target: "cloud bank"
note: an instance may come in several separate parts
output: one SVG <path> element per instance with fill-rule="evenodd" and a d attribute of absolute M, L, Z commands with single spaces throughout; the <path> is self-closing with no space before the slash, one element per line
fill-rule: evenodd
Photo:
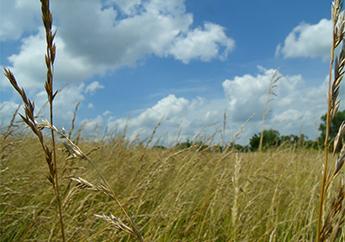
<path fill-rule="evenodd" d="M 322 19 L 316 24 L 312 24 L 302 23 L 295 27 L 288 35 L 285 39 L 283 44 L 279 44 L 276 49 L 276 55 L 280 55 L 286 58 L 324 58 L 328 58 L 331 44 L 332 29 L 332 25 L 331 20 L 326 19 Z"/>
<path fill-rule="evenodd" d="M 227 115 L 227 127 L 225 131 L 227 141 L 234 139 L 234 135 L 245 125 L 238 142 L 245 144 L 253 134 L 259 132 L 261 127 L 277 129 L 284 134 L 305 134 L 311 138 L 317 138 L 320 118 L 326 109 L 326 81 L 317 87 L 311 88 L 305 85 L 305 81 L 301 75 L 287 76 L 274 69 L 262 69 L 255 75 L 247 74 L 223 81 L 224 98 L 208 99 L 200 97 L 189 99 L 171 94 L 158 101 L 154 105 L 131 117 L 126 118 L 104 117 L 100 116 L 93 120 L 86 120 L 84 124 L 88 126 L 87 134 L 95 130 L 92 124 L 107 127 L 107 133 L 119 132 L 126 129 L 128 137 L 133 140 L 137 139 L 142 140 L 150 136 L 155 126 L 160 123 L 156 136 L 163 144 L 171 144 L 191 137 L 211 137 L 216 134 L 215 141 L 220 141 L 223 123 L 224 111 Z M 265 109 L 269 84 L 276 72 L 281 76 L 276 91 L 277 95 L 270 104 L 271 112 L 263 124 L 262 115 Z"/>
<path fill-rule="evenodd" d="M 57 47 L 56 68 L 56 78 L 62 83 L 80 82 L 90 78 L 122 67 L 135 65 L 149 56 L 155 56 L 159 58 L 173 58 L 187 64 L 193 60 L 210 61 L 214 59 L 225 59 L 234 48 L 235 42 L 226 32 L 225 28 L 215 23 L 207 22 L 200 26 L 193 26 L 193 15 L 186 11 L 184 0 L 165 1 L 159 0 L 140 1 L 142 0 L 128 1 L 110 0 L 106 1 L 96 0 L 63 0 L 51 2 L 57 32 L 56 43 Z M 25 33 L 32 33 L 22 39 L 19 53 L 11 55 L 8 59 L 10 66 L 26 88 L 38 88 L 42 83 L 44 72 L 44 34 L 41 28 L 36 27 L 36 32 L 33 32 L 34 26 L 40 26 L 39 21 L 32 20 L 27 22 L 27 18 L 16 17 L 25 9 L 33 16 L 39 16 L 38 7 L 35 0 L 14 0 L 7 3 L 12 7 L 8 11 L 0 29 L 0 41 L 11 39 L 18 39 Z M 8 23 L 16 23 L 20 28 L 15 32 Z M 2 77 L 0 85 L 7 86 L 7 82 Z"/>

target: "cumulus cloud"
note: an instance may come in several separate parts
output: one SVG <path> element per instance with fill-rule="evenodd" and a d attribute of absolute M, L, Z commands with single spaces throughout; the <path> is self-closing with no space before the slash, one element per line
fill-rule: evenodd
<path fill-rule="evenodd" d="M 134 127 L 151 126 L 156 124 L 161 121 L 168 121 L 173 122 L 173 119 L 182 116 L 181 114 L 186 112 L 188 107 L 189 107 L 190 101 L 184 98 L 178 98 L 174 95 L 170 95 L 158 101 L 154 106 L 149 108 L 141 113 L 137 117 L 130 119 L 118 119 L 113 121 L 109 123 L 111 129 L 117 128 L 119 129 L 123 129 L 127 126 Z"/>
<path fill-rule="evenodd" d="M 126 130 L 127 136 L 132 140 L 143 140 L 149 138 L 156 124 L 161 123 L 155 135 L 156 141 L 161 137 L 160 142 L 165 145 L 170 145 L 180 141 L 195 137 L 212 137 L 216 134 L 214 140 L 219 141 L 222 137 L 224 111 L 227 113 L 227 126 L 225 132 L 226 140 L 232 140 L 237 132 L 242 129 L 239 142 L 245 145 L 251 136 L 259 131 L 261 127 L 278 129 L 283 134 L 296 134 L 303 133 L 312 138 L 317 137 L 320 117 L 326 110 L 326 96 L 327 84 L 326 80 L 315 86 L 306 85 L 305 81 L 301 75 L 285 75 L 274 69 L 265 69 L 261 68 L 257 74 L 247 74 L 223 81 L 224 97 L 217 99 L 210 99 L 199 97 L 189 99 L 184 97 L 171 94 L 164 97 L 151 106 L 136 114 L 126 117 L 115 117 L 108 111 L 94 118 L 85 119 L 81 123 L 84 128 L 84 134 L 94 137 L 103 135 L 105 132 L 110 135 Z M 65 87 L 58 95 L 56 101 L 56 114 L 59 119 L 57 123 L 60 126 L 68 126 L 72 117 L 75 105 L 83 100 L 91 87 L 84 84 L 74 84 Z M 277 83 L 276 96 L 270 104 L 271 111 L 264 123 L 261 118 L 266 105 L 267 93 L 272 77 L 277 72 L 281 77 Z M 35 102 L 38 109 L 46 104 L 46 92 L 41 92 L 36 95 Z M 0 117 L 4 121 L 4 113 L 14 113 L 7 111 L 3 111 L 0 104 Z M 17 107 L 15 103 L 3 105 L 13 110 Z M 341 96 L 345 96 L 342 88 Z M 46 109 L 41 114 L 47 114 Z M 345 108 L 343 103 L 341 108 Z"/>
<path fill-rule="evenodd" d="M 88 103 L 87 107 L 90 109 L 93 109 L 94 108 L 94 104 L 92 103 Z"/>
<path fill-rule="evenodd" d="M 143 10 L 148 11 L 154 13 L 158 13 L 160 12 L 164 14 L 168 13 L 172 13 L 176 14 L 185 12 L 185 6 L 184 4 L 185 0 L 172 0 L 168 1 L 156 0 L 144 1 L 146 0 L 107 0 L 105 4 L 109 4 L 113 3 L 116 4 L 120 11 L 126 14 L 127 15 L 135 15 L 143 11 Z"/>
<path fill-rule="evenodd" d="M 40 1 L 16 0 L 1 0 L 0 7 L 0 42 L 2 41 L 15 40 L 20 38 L 23 34 L 23 33 L 35 30 L 40 19 Z"/>
<path fill-rule="evenodd" d="M 233 119 L 236 121 L 241 122 L 245 121 L 249 117 L 253 116 L 253 120 L 260 120 L 270 97 L 268 93 L 271 81 L 279 76 L 281 77 L 278 81 L 276 90 L 275 91 L 278 96 L 280 103 L 282 99 L 288 106 L 290 100 L 289 98 L 292 93 L 296 90 L 297 86 L 303 82 L 301 75 L 291 76 L 284 76 L 276 70 L 272 69 L 267 70 L 263 69 L 260 73 L 255 76 L 248 74 L 241 76 L 237 76 L 230 80 L 225 80 L 223 83 L 224 92 L 229 102 L 229 107 L 231 111 Z"/>
<path fill-rule="evenodd" d="M 186 10 L 185 0 L 78 0 L 72 1 L 62 0 L 52 2 L 55 23 L 58 31 L 56 37 L 57 53 L 55 77 L 60 88 L 69 83 L 58 95 L 56 101 L 57 116 L 61 117 L 60 124 L 63 125 L 71 119 L 75 104 L 85 99 L 85 95 L 92 93 L 102 88 L 102 84 L 96 81 L 86 86 L 83 81 L 93 76 L 125 66 L 134 65 L 147 56 L 172 57 L 186 64 L 194 60 L 208 61 L 225 58 L 233 50 L 235 43 L 222 26 L 208 22 L 200 26 L 194 26 L 193 15 Z M 190 138 L 203 134 L 210 136 L 222 127 L 224 112 L 228 113 L 228 127 L 226 133 L 230 138 L 248 118 L 252 117 L 243 132 L 241 142 L 246 143 L 248 138 L 262 127 L 261 116 L 266 104 L 268 87 L 273 74 L 278 70 L 268 69 L 261 69 L 259 73 L 237 76 L 223 82 L 224 97 L 217 99 L 194 98 L 189 99 L 172 94 L 168 95 L 138 114 L 127 118 L 114 118 L 109 113 L 81 122 L 87 132 L 95 131 L 100 132 L 105 127 L 110 131 L 127 129 L 130 137 L 134 138 L 140 135 L 142 139 L 148 136 L 160 121 L 162 126 L 158 129 L 157 136 L 164 136 L 164 142 L 170 144 L 180 139 Z M 45 43 L 43 29 L 37 28 L 38 20 L 29 18 L 23 13 L 24 9 L 31 15 L 39 16 L 37 1 L 29 0 L 5 0 L 10 7 L 7 13 L 0 12 L 0 41 L 18 39 L 25 33 L 31 33 L 21 40 L 20 51 L 8 58 L 12 69 L 20 83 L 36 92 L 35 99 L 38 108 L 45 105 L 46 94 L 36 90 L 42 87 L 45 79 L 44 62 Z M 302 75 L 289 76 L 279 73 L 282 77 L 278 82 L 277 96 L 270 106 L 272 110 L 265 125 L 278 129 L 286 133 L 304 133 L 311 137 L 315 137 L 320 117 L 325 109 L 325 96 L 326 84 L 313 87 L 307 87 Z M 301 24 L 294 28 L 282 44 L 277 47 L 277 53 L 287 58 L 304 57 L 324 57 L 328 55 L 330 30 L 330 20 L 323 19 L 317 24 Z M 14 110 L 16 103 L 6 103 L 5 107 Z M 0 120 L 10 110 L 0 111 Z M 0 79 L 0 85 L 8 85 L 4 79 Z M 16 23 L 16 30 L 8 23 Z"/>
<path fill-rule="evenodd" d="M 75 108 L 78 103 L 82 103 L 86 99 L 86 95 L 90 93 L 90 85 L 87 86 L 83 83 L 67 85 L 60 89 L 54 100 L 54 108 L 56 123 L 59 127 L 64 127 L 69 126 L 73 116 Z M 35 104 L 35 114 L 38 115 L 38 120 L 45 119 L 48 117 L 49 109 L 47 101 L 47 95 L 44 89 L 37 92 L 31 96 Z M 7 120 L 12 114 L 14 110 L 15 102 L 4 102 L 3 104 L 5 108 L 1 109 L 5 111 L 0 111 L 0 114 L 5 114 L 0 116 L 0 121 Z M 89 108 L 93 108 L 93 103 L 89 103 L 85 105 Z M 8 111 L 9 107 L 12 111 Z M 94 92 L 98 90 L 93 89 Z M 1 101 L 0 103 L 0 109 L 1 107 Z"/>
<path fill-rule="evenodd" d="M 54 16 L 54 28 L 58 30 L 55 40 L 57 51 L 54 76 L 56 88 L 62 89 L 56 100 L 58 123 L 64 126 L 72 117 L 75 105 L 85 99 L 85 95 L 93 93 L 104 87 L 100 82 L 93 82 L 88 85 L 82 84 L 88 79 L 122 67 L 134 65 L 147 56 L 152 55 L 162 58 L 171 57 L 186 63 L 195 60 L 207 61 L 225 58 L 234 47 L 234 40 L 228 36 L 225 29 L 221 26 L 214 23 L 206 23 L 202 26 L 193 26 L 193 15 L 186 11 L 184 0 L 163 1 L 159 0 L 132 0 L 128 1 L 118 0 L 77 0 L 73 1 L 64 0 L 52 2 L 52 9 Z M 44 55 L 45 51 L 45 35 L 41 24 L 39 2 L 32 0 L 5 0 L 8 7 L 0 16 L 0 41 L 17 40 L 23 36 L 18 53 L 14 53 L 8 57 L 9 66 L 15 75 L 18 81 L 35 100 L 37 109 L 42 109 L 42 116 L 46 115 L 46 94 L 42 90 L 45 77 Z M 183 126 L 188 126 L 190 122 L 187 118 L 182 122 L 174 120 L 174 116 L 184 112 L 190 112 L 188 105 L 195 105 L 201 100 L 186 100 L 169 96 L 138 117 L 130 122 L 134 128 L 135 123 L 147 125 L 151 122 L 158 122 L 159 118 L 169 119 L 172 126 L 177 122 Z M 1 75 L 0 80 L 0 86 L 9 87 L 9 82 Z"/>
<path fill-rule="evenodd" d="M 86 0 L 82 1 L 62 1 L 56 4 L 56 10 L 60 20 L 61 28 L 60 33 L 74 54 L 85 56 L 97 64 L 102 63 L 110 68 L 114 68 L 125 65 L 133 65 L 138 60 L 147 55 L 153 54 L 157 56 L 167 56 L 171 55 L 178 59 L 196 59 L 209 60 L 217 57 L 222 54 L 220 47 L 224 46 L 227 52 L 233 48 L 233 40 L 227 36 L 224 29 L 220 26 L 211 23 L 205 24 L 204 29 L 198 28 L 192 29 L 193 18 L 192 14 L 186 12 L 184 1 L 180 0 L 166 1 L 159 0 L 141 1 L 108 1 L 108 4 L 113 2 L 115 6 L 103 7 L 100 1 Z M 185 50 L 192 45 L 188 42 L 192 42 L 193 52 L 188 58 L 181 58 L 177 48 L 182 48 L 184 43 Z M 201 45 L 196 49 L 196 44 Z M 118 13 L 122 11 L 124 15 Z M 80 22 L 84 24 L 80 27 Z"/>
<path fill-rule="evenodd" d="M 13 72 L 20 83 L 24 88 L 36 89 L 42 87 L 45 79 L 45 65 L 44 61 L 45 49 L 45 38 L 44 31 L 41 27 L 37 35 L 32 35 L 22 40 L 22 44 L 19 53 L 11 55 L 8 59 L 11 64 L 10 68 Z M 65 42 L 60 36 L 56 36 L 55 42 L 58 48 L 55 65 L 55 71 L 54 75 L 57 83 L 61 84 L 72 83 L 78 81 L 82 81 L 91 75 L 95 73 L 101 72 L 100 68 L 95 67 L 85 59 L 82 57 L 73 56 L 67 49 Z M 3 75 L 2 77 L 0 85 L 6 86 L 10 85 Z"/>
<path fill-rule="evenodd" d="M 118 6 L 121 11 L 127 15 L 132 15 L 136 14 L 138 10 L 137 10 L 140 5 L 142 1 L 143 0 L 107 0 L 105 4 L 106 5 L 116 4 Z"/>
<path fill-rule="evenodd" d="M 281 55 L 285 58 L 296 58 L 300 57 L 313 58 L 318 57 L 325 58 L 329 55 L 329 51 L 331 43 L 332 29 L 332 25 L 331 20 L 326 19 L 322 19 L 316 24 L 312 24 L 302 23 L 295 27 L 288 35 L 285 40 L 283 44 L 278 44 L 276 51 L 276 55 Z"/>
<path fill-rule="evenodd" d="M 214 107 L 224 105 L 224 100 L 219 101 L 217 100 L 208 101 L 202 98 L 188 99 L 171 94 L 161 99 L 154 105 L 141 112 L 137 116 L 128 118 L 109 118 L 106 124 L 110 133 L 115 131 L 119 132 L 126 129 L 131 140 L 138 138 L 142 140 L 150 136 L 154 128 L 160 123 L 157 134 L 157 137 L 164 138 L 163 143 L 166 144 L 173 143 L 180 139 L 185 139 L 201 135 L 210 134 L 214 132 L 214 128 L 222 115 L 223 110 Z"/>
<path fill-rule="evenodd" d="M 54 100 L 54 104 L 55 116 L 57 120 L 59 126 L 64 126 L 71 121 L 75 107 L 79 103 L 85 100 L 85 84 L 78 84 L 76 85 L 72 85 L 66 86 L 58 92 Z M 39 114 L 39 118 L 44 118 L 48 117 L 49 109 L 48 111 L 47 95 L 45 91 L 41 91 L 36 93 L 36 94 L 33 98 L 36 108 L 36 113 Z"/>
<path fill-rule="evenodd" d="M 251 75 L 245 75 L 229 80 L 224 81 L 223 85 L 225 93 L 229 102 L 230 112 L 235 122 L 243 122 L 250 115 L 256 114 L 251 120 L 254 125 L 265 125 L 269 128 L 274 128 L 284 133 L 298 133 L 302 132 L 313 138 L 317 135 L 318 126 L 320 122 L 320 116 L 326 111 L 326 99 L 327 83 L 322 81 L 320 85 L 314 86 L 306 85 L 305 81 L 301 75 L 296 75 L 292 76 L 284 75 L 277 70 L 271 69 L 267 69 L 255 76 Z M 267 119 L 265 124 L 261 124 L 262 116 L 267 104 L 267 92 L 274 73 L 278 73 L 281 77 L 277 84 L 276 93 L 277 95 L 269 105 L 271 112 Z"/>
<path fill-rule="evenodd" d="M 204 61 L 208 61 L 212 59 L 216 56 L 218 56 L 221 58 L 226 58 L 228 54 L 234 47 L 234 41 L 225 35 L 224 28 L 218 25 L 210 23 L 205 23 L 204 27 L 195 29 L 187 33 L 187 35 L 183 37 L 179 37 L 173 45 L 169 52 L 177 59 L 183 61 L 181 62 L 187 63 L 194 59 L 198 58 Z M 222 52 L 222 47 L 224 49 Z"/>
<path fill-rule="evenodd" d="M 156 135 L 156 139 L 163 138 L 159 141 L 164 144 L 172 144 L 188 138 L 199 137 L 211 137 L 216 133 L 215 141 L 220 141 L 224 115 L 226 111 L 228 125 L 225 131 L 227 140 L 232 140 L 237 132 L 241 129 L 239 142 L 244 144 L 248 142 L 248 138 L 259 131 L 261 127 L 278 129 L 283 134 L 296 134 L 303 133 L 312 138 L 318 136 L 318 128 L 320 121 L 320 116 L 324 113 L 327 87 L 326 82 L 314 87 L 308 87 L 301 75 L 287 76 L 274 69 L 261 69 L 258 74 L 239 76 L 223 81 L 224 97 L 219 99 L 206 99 L 201 97 L 189 99 L 171 94 L 158 101 L 154 105 L 131 117 L 126 118 L 102 117 L 97 117 L 97 122 L 87 120 L 92 124 L 97 123 L 97 125 L 106 127 L 109 133 L 126 130 L 129 138 L 142 140 L 150 136 L 155 126 L 160 123 Z M 266 105 L 267 93 L 272 77 L 276 72 L 281 76 L 276 90 L 277 96 L 270 105 L 271 113 L 263 124 L 261 117 Z"/>
<path fill-rule="evenodd" d="M 55 124 L 59 127 L 64 127 L 69 126 L 72 119 L 74 110 L 76 105 L 84 100 L 85 100 L 85 84 L 79 84 L 77 85 L 69 85 L 62 89 L 60 89 L 54 101 Z M 47 93 L 43 90 L 28 96 L 35 102 L 35 114 L 39 122 L 44 119 L 48 119 L 49 115 L 49 106 L 47 100 Z M 17 96 L 17 99 L 13 101 L 6 101 L 0 102 L 0 128 L 6 126 L 8 123 L 21 100 Z M 24 113 L 24 109 L 20 109 L 20 113 Z"/>
<path fill-rule="evenodd" d="M 103 135 L 104 130 L 105 132 L 104 122 L 104 118 L 101 116 L 97 116 L 96 118 L 90 119 L 86 119 L 82 121 L 80 125 L 84 133 L 87 134 L 88 137 L 99 138 L 100 138 L 100 135 Z"/>
<path fill-rule="evenodd" d="M 7 126 L 8 125 L 13 114 L 18 107 L 18 105 L 16 102 L 10 101 L 3 101 L 5 102 L 0 102 L 0 128 L 3 128 Z"/>
<path fill-rule="evenodd" d="M 159 0 L 151 0 L 147 1 L 137 0 L 128 1 L 116 0 L 103 1 L 99 0 L 78 0 L 72 1 L 62 0 L 51 3 L 57 30 L 56 43 L 57 47 L 56 72 L 56 79 L 62 82 L 71 82 L 82 81 L 97 75 L 126 66 L 134 65 L 147 56 L 152 55 L 162 58 L 170 56 L 185 63 L 195 59 L 203 61 L 209 61 L 216 58 L 225 58 L 234 47 L 234 40 L 227 35 L 225 28 L 213 23 L 206 23 L 201 27 L 193 27 L 193 14 L 186 12 L 184 0 L 163 1 Z M 44 77 L 44 34 L 42 28 L 21 40 L 21 45 L 19 53 L 11 55 L 8 59 L 13 70 L 23 82 L 24 87 L 33 88 L 40 86 Z M 31 0 L 23 1 L 15 0 L 21 3 L 23 9 L 30 7 L 29 3 L 38 2 Z M 19 16 L 20 12 L 15 7 L 12 12 L 13 16 Z M 18 18 L 19 21 L 25 22 L 24 19 Z M 0 80 L 2 84 L 7 82 Z M 28 27 L 27 31 L 33 29 Z"/>
<path fill-rule="evenodd" d="M 93 82 L 86 86 L 85 91 L 85 93 L 90 94 L 92 94 L 99 90 L 104 88 L 103 84 L 102 86 L 98 81 L 93 81 Z"/>
<path fill-rule="evenodd" d="M 94 93 L 100 89 L 101 85 L 96 82 L 86 85 L 83 83 L 74 83 L 65 86 L 58 90 L 58 93 L 54 101 L 55 124 L 59 127 L 69 127 L 74 114 L 75 108 L 78 103 L 82 103 L 86 100 L 87 94 Z M 40 121 L 48 118 L 49 108 L 47 100 L 47 95 L 45 90 L 35 92 L 31 93 L 30 92 L 29 97 L 35 102 L 35 115 L 37 115 L 37 120 Z M 7 125 L 15 110 L 18 106 L 16 100 L 12 101 L 6 101 L 0 102 L 0 128 L 1 128 Z M 91 109 L 95 106 L 91 103 L 86 103 L 85 106 L 86 108 Z M 103 116 L 108 116 L 111 114 L 109 112 L 105 112 Z M 18 98 L 18 103 L 22 103 L 21 102 Z M 23 113 L 23 109 L 19 112 Z"/>

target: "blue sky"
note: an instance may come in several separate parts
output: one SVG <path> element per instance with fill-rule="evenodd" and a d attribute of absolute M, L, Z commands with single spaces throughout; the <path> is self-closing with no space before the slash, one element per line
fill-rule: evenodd
<path fill-rule="evenodd" d="M 329 19 L 331 1 L 275 1 L 271 0 L 249 1 L 197 0 L 63 0 L 51 2 L 57 36 L 55 41 L 57 46 L 56 87 L 62 89 L 56 107 L 58 125 L 68 128 L 73 110 L 77 102 L 81 102 L 78 121 L 83 127 L 85 134 L 98 136 L 100 132 L 114 133 L 125 128 L 130 139 L 145 139 L 157 123 L 162 122 L 157 136 L 166 143 L 173 143 L 179 140 L 196 137 L 209 137 L 216 133 L 219 137 L 225 111 L 228 117 L 228 124 L 225 133 L 228 140 L 235 139 L 237 130 L 242 130 L 237 142 L 246 143 L 249 137 L 264 127 L 277 129 L 284 133 L 304 133 L 314 139 L 318 134 L 319 117 L 325 110 L 325 98 L 331 25 Z M 42 91 L 44 76 L 43 62 L 44 44 L 40 18 L 39 0 L 0 0 L 0 66 L 9 66 L 40 108 L 44 104 L 45 96 Z M 4 77 L 0 77 L 0 124 L 5 125 L 19 101 Z M 274 72 L 281 76 L 277 89 L 278 95 L 268 108 L 272 110 L 266 120 L 262 122 L 262 113 L 267 106 L 267 91 Z"/>

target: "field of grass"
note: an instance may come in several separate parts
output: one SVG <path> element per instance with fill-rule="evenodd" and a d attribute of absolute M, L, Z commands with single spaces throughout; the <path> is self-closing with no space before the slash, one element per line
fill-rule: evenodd
<path fill-rule="evenodd" d="M 81 147 L 86 152 L 90 151 L 89 155 L 96 167 L 81 159 L 65 159 L 67 155 L 62 146 L 58 146 L 58 162 L 60 166 L 60 190 L 63 206 L 66 235 L 68 241 L 132 241 L 133 237 L 118 229 L 114 225 L 94 215 L 112 214 L 128 223 L 116 203 L 100 192 L 78 188 L 76 181 L 71 181 L 70 177 L 81 177 L 94 184 L 101 182 L 97 179 L 96 169 L 105 176 L 118 198 L 138 227 L 145 241 L 310 241 L 315 238 L 317 222 L 318 196 L 322 156 L 321 152 L 285 148 L 259 153 L 239 153 L 230 150 L 222 153 L 194 148 L 182 149 L 153 149 L 128 144 L 121 139 L 114 139 L 111 143 L 82 143 Z M 2 148 L 6 145 L 1 165 L 0 186 L 0 227 L 1 241 L 58 241 L 60 234 L 53 189 L 47 179 L 48 174 L 39 143 L 34 138 L 19 139 L 11 138 L 1 143 Z"/>
<path fill-rule="evenodd" d="M 345 151 L 345 122 L 336 131 L 330 124 L 339 110 L 339 92 L 345 66 L 345 18 L 342 1 L 334 0 L 332 6 L 333 40 L 331 51 L 327 114 L 325 120 L 324 150 L 309 150 L 286 144 L 270 149 L 262 149 L 263 131 L 260 140 L 260 152 L 241 152 L 227 147 L 222 151 L 205 146 L 165 148 L 130 143 L 120 136 L 110 141 L 79 141 L 72 139 L 72 133 L 68 134 L 54 126 L 54 99 L 58 92 L 54 90 L 54 65 L 56 50 L 49 0 L 41 0 L 42 18 L 45 30 L 47 46 L 45 56 L 47 74 L 44 88 L 48 98 L 49 120 L 38 122 L 35 106 L 10 69 L 4 68 L 4 74 L 23 102 L 22 121 L 33 133 L 21 132 L 24 126 L 18 127 L 16 117 L 19 106 L 8 128 L 0 132 L 0 241 L 161 241 L 202 241 L 345 241 L 345 190 L 344 175 Z M 338 55 L 337 50 L 342 43 L 342 49 Z M 333 145 L 335 155 L 329 152 Z M 331 138 L 332 132 L 338 135 Z M 152 141 L 154 130 L 148 144 Z M 340 153 L 335 152 L 342 146 Z"/>

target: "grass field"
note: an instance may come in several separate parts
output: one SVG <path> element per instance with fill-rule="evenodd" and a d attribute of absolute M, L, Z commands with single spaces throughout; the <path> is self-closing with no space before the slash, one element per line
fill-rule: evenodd
<path fill-rule="evenodd" d="M 167 149 L 151 149 L 127 144 L 120 138 L 108 143 L 85 143 L 80 146 L 85 151 L 92 151 L 89 155 L 99 171 L 106 177 L 120 201 L 137 225 L 146 241 L 310 241 L 315 237 L 316 229 L 319 185 L 322 154 L 316 151 L 296 150 L 290 148 L 273 150 L 262 153 L 212 152 L 207 150 L 199 151 L 193 147 L 185 150 Z M 53 190 L 47 179 L 46 165 L 38 141 L 28 138 L 19 140 L 11 138 L 0 145 L 12 144 L 5 149 L 6 155 L 1 164 L 0 217 L 1 241 L 57 241 L 60 235 Z M 99 182 L 94 167 L 90 167 L 89 163 L 79 159 L 65 160 L 67 154 L 62 152 L 62 145 L 58 150 L 60 169 L 61 193 L 63 204 L 65 226 L 68 241 L 129 241 L 133 239 L 124 232 L 114 229 L 113 225 L 94 216 L 111 214 L 126 221 L 116 203 L 100 192 L 76 188 L 76 182 L 71 181 L 70 177 L 81 177 L 95 184 Z"/>
<path fill-rule="evenodd" d="M 176 148 L 153 147 L 149 146 L 156 132 L 156 127 L 145 145 L 129 142 L 121 136 L 109 140 L 93 141 L 73 137 L 72 130 L 76 128 L 73 116 L 71 133 L 55 127 L 54 99 L 59 92 L 54 89 L 54 63 L 57 49 L 54 42 L 53 19 L 49 0 L 41 0 L 41 8 L 46 40 L 45 62 L 46 66 L 46 79 L 44 86 L 47 97 L 48 120 L 38 121 L 35 105 L 9 68 L 4 69 L 5 76 L 22 100 L 23 110 L 18 107 L 8 127 L 0 131 L 0 241 L 169 241 L 278 241 L 345 241 L 345 190 L 344 175 L 345 151 L 345 121 L 338 127 L 330 127 L 340 107 L 339 91 L 345 68 L 345 17 L 342 0 L 334 0 L 332 6 L 333 40 L 331 50 L 327 114 L 325 118 L 325 133 L 323 150 L 308 150 L 297 144 L 285 144 L 271 148 L 263 147 L 264 129 L 260 138 L 259 152 L 241 152 L 230 147 L 218 149 L 194 143 L 191 147 L 174 146 Z M 24 126 L 17 126 L 18 110 L 22 121 L 33 133 L 23 131 Z"/>

